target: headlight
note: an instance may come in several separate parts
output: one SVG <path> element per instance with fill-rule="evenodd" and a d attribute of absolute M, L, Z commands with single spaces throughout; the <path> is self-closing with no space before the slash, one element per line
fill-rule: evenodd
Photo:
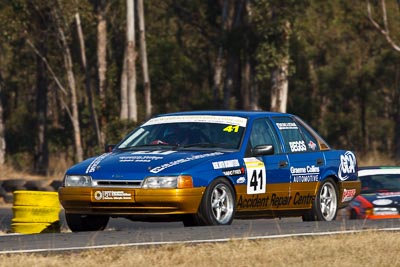
<path fill-rule="evenodd" d="M 92 179 L 90 176 L 78 175 L 65 175 L 64 181 L 64 185 L 67 187 L 71 186 L 72 188 L 73 186 L 80 187 L 91 186 L 92 184 Z"/>
<path fill-rule="evenodd" d="M 381 207 L 377 208 L 374 208 L 373 210 L 373 214 L 376 215 L 398 215 L 399 213 L 397 209 L 398 208 L 392 207 Z"/>
<path fill-rule="evenodd" d="M 166 188 L 192 188 L 193 186 L 192 177 L 190 176 L 183 175 L 179 176 L 161 176 L 147 177 L 144 181 L 142 187 L 143 188 L 147 189 Z"/>

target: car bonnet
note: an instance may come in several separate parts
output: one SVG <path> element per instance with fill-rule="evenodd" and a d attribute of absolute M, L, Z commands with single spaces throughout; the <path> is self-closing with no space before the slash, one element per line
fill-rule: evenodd
<path fill-rule="evenodd" d="M 362 193 L 362 197 L 363 197 L 372 204 L 377 207 L 394 206 L 400 206 L 400 192 L 377 192 L 379 193 L 363 194 Z"/>
<path fill-rule="evenodd" d="M 141 151 L 115 152 L 105 153 L 97 157 L 86 160 L 70 168 L 66 174 L 74 174 L 89 175 L 94 179 L 121 180 L 128 180 L 133 179 L 138 180 L 150 175 L 166 175 L 195 172 L 213 168 L 212 162 L 228 153 L 216 151 L 171 151 L 165 150 L 163 151 Z"/>

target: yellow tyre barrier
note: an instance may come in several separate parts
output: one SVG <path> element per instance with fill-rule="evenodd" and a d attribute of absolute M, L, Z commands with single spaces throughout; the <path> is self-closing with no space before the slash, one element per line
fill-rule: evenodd
<path fill-rule="evenodd" d="M 59 208 L 61 206 L 60 205 L 57 192 L 37 191 L 18 190 L 20 191 L 14 191 L 14 206 L 30 206 L 51 207 L 55 207 Z"/>
<path fill-rule="evenodd" d="M 13 217 L 11 227 L 11 231 L 17 233 L 29 234 L 49 232 L 60 232 L 60 227 L 59 214 L 61 209 L 57 192 L 38 191 L 18 190 L 14 192 L 14 204 L 12 208 L 13 212 Z"/>
<path fill-rule="evenodd" d="M 51 223 L 57 220 L 59 220 L 59 214 L 60 208 L 49 207 L 31 206 L 15 206 L 12 208 L 14 216 L 12 220 L 12 222 L 34 222 L 47 223 Z"/>
<path fill-rule="evenodd" d="M 60 231 L 60 227 L 59 223 L 52 223 L 54 224 L 48 223 L 12 223 L 12 227 L 11 231 L 15 233 L 31 234 L 42 233 L 51 233 L 58 232 Z"/>

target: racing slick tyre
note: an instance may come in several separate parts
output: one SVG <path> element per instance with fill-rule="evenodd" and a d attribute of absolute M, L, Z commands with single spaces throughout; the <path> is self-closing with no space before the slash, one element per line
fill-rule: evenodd
<path fill-rule="evenodd" d="M 16 190 L 24 190 L 26 189 L 24 185 L 26 182 L 25 180 L 21 179 L 9 179 L 3 181 L 2 186 L 5 190 L 7 192 L 12 192 Z"/>
<path fill-rule="evenodd" d="M 338 192 L 337 187 L 335 183 L 332 179 L 329 178 L 322 182 L 319 188 L 311 209 L 310 211 L 303 215 L 303 221 L 330 221 L 335 220 L 337 214 L 338 206 Z"/>
<path fill-rule="evenodd" d="M 217 178 L 207 187 L 200 204 L 199 210 L 197 214 L 190 217 L 190 215 L 183 220 L 184 226 L 223 225 L 228 225 L 232 223 L 235 213 L 235 195 L 234 190 L 231 184 L 226 179 L 222 178 Z"/>
<path fill-rule="evenodd" d="M 354 219 L 358 219 L 358 217 L 357 212 L 353 209 L 350 210 L 349 219 L 354 220 Z"/>
<path fill-rule="evenodd" d="M 109 220 L 109 216 L 101 215 L 91 215 L 75 214 L 71 214 L 65 213 L 65 218 L 68 226 L 72 232 L 91 231 L 100 231 L 105 229 L 107 225 Z"/>

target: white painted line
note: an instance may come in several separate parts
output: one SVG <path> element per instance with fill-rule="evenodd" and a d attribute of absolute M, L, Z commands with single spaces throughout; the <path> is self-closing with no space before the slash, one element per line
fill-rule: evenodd
<path fill-rule="evenodd" d="M 287 234 L 279 235 L 263 236 L 259 236 L 239 238 L 229 238 L 215 239 L 201 240 L 179 241 L 152 242 L 133 243 L 121 244 L 102 245 L 96 246 L 74 247 L 59 248 L 37 249 L 20 250 L 0 251 L 0 254 L 32 253 L 39 252 L 56 252 L 76 250 L 99 249 L 119 247 L 147 246 L 167 245 L 176 244 L 186 244 L 209 243 L 223 242 L 234 241 L 246 240 L 269 239 L 284 238 L 293 237 L 316 236 L 334 235 L 341 234 L 350 234 L 371 231 L 400 231 L 400 228 L 385 228 L 381 229 L 376 229 L 354 230 L 339 231 L 327 232 L 309 233 Z"/>

